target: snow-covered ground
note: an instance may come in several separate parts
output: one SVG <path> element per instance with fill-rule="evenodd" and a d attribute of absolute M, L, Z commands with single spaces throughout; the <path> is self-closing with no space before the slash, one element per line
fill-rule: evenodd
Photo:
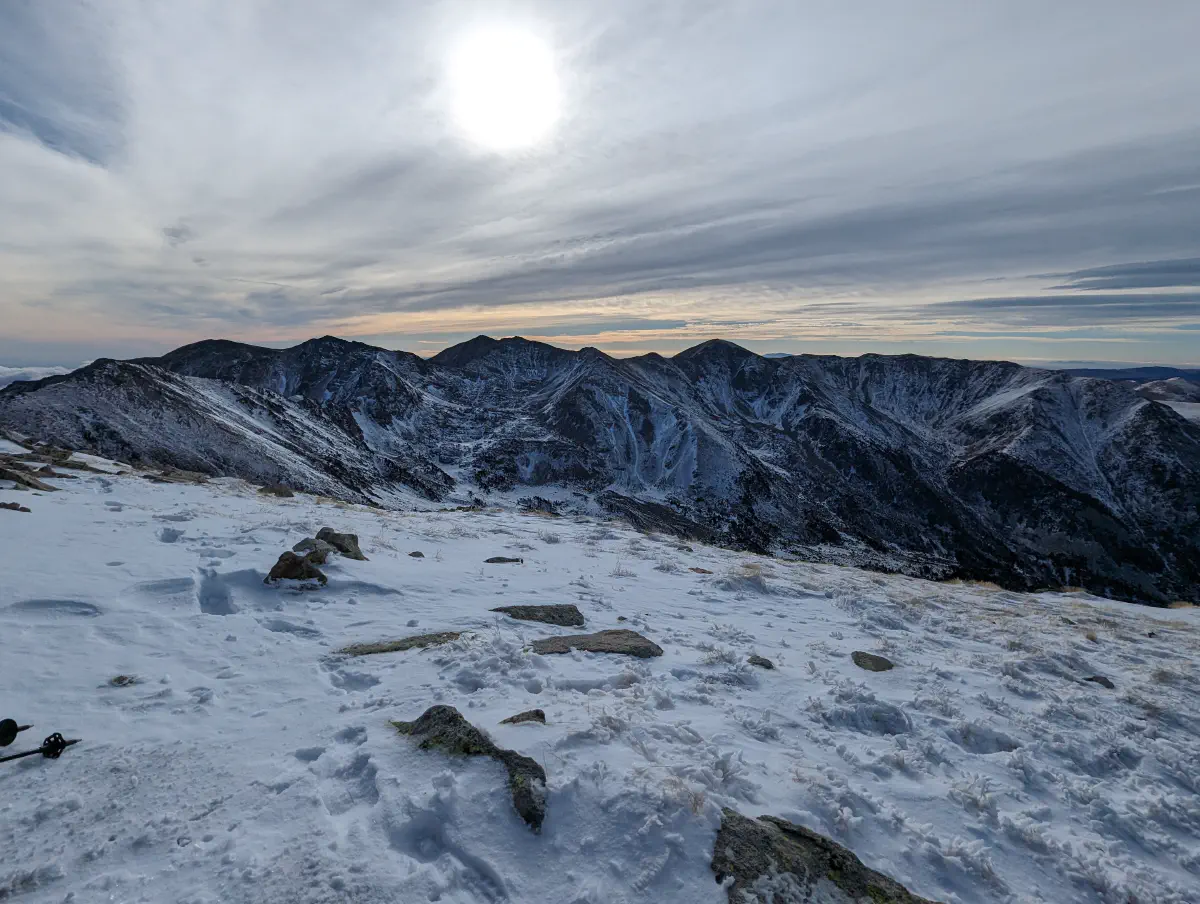
<path fill-rule="evenodd" d="M 301 497 L 274 500 L 233 479 L 200 487 L 84 473 L 51 495 L 0 490 L 0 501 L 19 500 L 32 514 L 0 511 L 0 685 L 5 716 L 35 723 L 6 754 L 56 731 L 84 739 L 55 762 L 36 757 L 0 765 L 0 899 L 24 902 L 560 902 L 720 902 L 726 897 L 708 869 L 721 806 L 791 819 L 831 836 L 920 895 L 947 902 L 1194 902 L 1200 899 L 1200 633 L 1196 610 L 1150 610 L 1073 594 L 1021 595 L 983 586 L 937 584 L 843 568 L 783 562 L 642 535 L 618 525 L 497 512 L 388 513 Z M 549 774 L 548 813 L 542 835 L 531 834 L 514 811 L 499 764 L 421 751 L 387 722 L 415 718 L 434 702 L 453 705 L 500 744 L 536 758 Z M 533 655 L 533 638 L 578 630 L 510 620 L 488 609 L 512 603 L 577 603 L 592 630 L 628 626 L 659 643 L 666 655 L 649 661 L 601 654 Z M 261 580 L 280 552 L 324 526 L 358 533 L 369 561 L 330 560 L 327 588 L 306 592 L 265 587 Z M 335 653 L 342 645 L 444 630 L 465 632 L 450 645 L 354 659 Z M 868 673 L 851 663 L 852 650 L 882 653 L 897 664 L 892 672 Z M 498 725 L 501 719 L 537 706 L 549 724 Z M 773 672 L 745 664 L 751 652 L 775 661 Z M 524 557 L 520 565 L 484 565 L 494 554 Z M 109 685 L 115 675 L 137 676 L 127 687 Z M 1115 690 L 1083 679 L 1107 676 Z"/>

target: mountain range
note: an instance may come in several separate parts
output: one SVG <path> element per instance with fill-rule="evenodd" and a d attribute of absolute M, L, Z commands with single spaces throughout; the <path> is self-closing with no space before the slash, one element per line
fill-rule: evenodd
<path fill-rule="evenodd" d="M 148 466 L 165 466 L 242 478 L 389 508 L 451 504 L 518 503 L 552 512 L 612 513 L 643 527 L 736 548 L 932 577 L 988 580 L 1010 589 L 1077 586 L 1112 597 L 1160 605 L 1180 600 L 1200 603 L 1200 426 L 1125 382 L 996 362 L 869 354 L 854 358 L 810 355 L 764 358 L 723 340 L 709 341 L 669 358 L 656 354 L 617 360 L 593 348 L 571 351 L 519 338 L 498 340 L 481 336 L 426 358 L 326 336 L 280 350 L 215 339 L 188 345 L 158 358 L 96 361 L 71 373 L 0 389 L 0 426 L 20 436 Z"/>

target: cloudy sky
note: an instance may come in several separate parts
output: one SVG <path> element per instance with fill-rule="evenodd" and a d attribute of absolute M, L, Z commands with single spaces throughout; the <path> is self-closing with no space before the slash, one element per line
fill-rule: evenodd
<path fill-rule="evenodd" d="M 619 353 L 671 352 L 719 335 L 758 351 L 915 352 L 965 357 L 1200 364 L 1200 4 L 1192 0 L 1007 0 L 990 4 L 945 0 L 575 0 L 460 2 L 12 0 L 0 4 L 0 365 L 24 368 L 157 352 L 206 336 L 282 345 L 328 333 L 426 353 L 477 334 L 516 335 Z M 484 142 L 462 112 L 463 80 L 506 86 L 513 60 L 488 48 L 517 34 L 545 51 L 557 114 L 520 148 Z M 535 84 L 528 98 L 504 96 L 516 123 L 545 98 Z"/>

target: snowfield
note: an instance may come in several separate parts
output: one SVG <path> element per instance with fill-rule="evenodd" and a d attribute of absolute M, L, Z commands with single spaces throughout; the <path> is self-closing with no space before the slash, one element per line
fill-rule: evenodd
<path fill-rule="evenodd" d="M 724 902 L 709 866 L 722 807 L 788 819 L 828 835 L 917 894 L 939 901 L 1170 904 L 1200 901 L 1200 610 L 1150 610 L 1071 592 L 1030 595 L 763 558 L 641 534 L 617 524 L 491 511 L 390 513 L 311 498 L 273 499 L 232 478 L 197 485 L 153 484 L 136 474 L 78 473 L 55 493 L 0 491 L 33 512 L 0 511 L 0 684 L 4 716 L 35 724 L 5 754 L 29 748 L 53 731 L 84 739 L 55 762 L 34 757 L 0 765 L 0 901 L 37 902 L 562 902 Z M 536 758 L 548 775 L 547 818 L 538 836 L 515 813 L 500 763 L 421 750 L 388 722 L 415 719 L 434 703 L 450 704 L 502 746 Z M 265 587 L 263 578 L 280 553 L 324 526 L 357 533 L 369 562 L 330 557 L 322 590 Z M 536 656 L 533 639 L 610 628 L 639 630 L 666 651 L 654 659 L 583 653 Z M 488 610 L 520 604 L 575 603 L 588 619 L 584 629 L 516 621 Z M 463 632 L 449 644 L 357 658 L 337 653 L 344 645 L 439 631 Z M 875 674 L 850 661 L 853 650 L 886 655 L 897 667 Z M 548 724 L 499 725 L 504 717 L 541 707 Z M 773 660 L 774 671 L 746 664 L 751 653 Z M 484 564 L 495 555 L 523 558 L 522 564 Z"/>

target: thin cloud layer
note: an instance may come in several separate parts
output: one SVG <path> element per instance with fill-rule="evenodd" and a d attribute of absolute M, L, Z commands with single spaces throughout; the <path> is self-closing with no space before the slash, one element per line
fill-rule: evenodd
<path fill-rule="evenodd" d="M 278 3 L 273 0 L 119 5 L 51 0 L 0 7 L 0 319 L 24 356 L 67 346 L 93 358 L 129 346 L 163 348 L 211 335 L 278 343 L 329 331 L 420 351 L 475 333 L 519 334 L 622 352 L 678 349 L 718 334 L 764 351 L 916 351 L 985 357 L 1022 357 L 1029 341 L 1056 346 L 1043 357 L 1113 359 L 1112 343 L 1127 341 L 1131 359 L 1195 364 L 1200 231 L 1200 114 L 1194 102 L 1200 67 L 1190 36 L 1200 32 L 1200 6 L 1181 0 L 1141 7 L 1103 0 L 987 5 L 935 1 L 857 6 L 771 0 L 742 4 L 603 2 Z M 462 34 L 497 23 L 530 30 L 553 48 L 562 82 L 564 116 L 545 143 L 504 155 L 472 146 L 450 116 L 445 65 Z"/>

